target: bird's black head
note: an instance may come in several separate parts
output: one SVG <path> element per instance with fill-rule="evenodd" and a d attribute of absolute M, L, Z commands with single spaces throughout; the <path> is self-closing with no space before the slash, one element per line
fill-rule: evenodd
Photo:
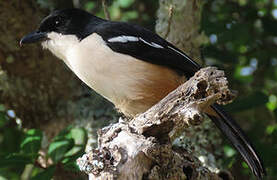
<path fill-rule="evenodd" d="M 43 19 L 39 27 L 36 31 L 33 32 L 28 34 L 21 39 L 20 44 L 32 43 L 37 42 L 43 40 L 47 38 L 47 33 L 54 32 L 65 35 L 75 35 L 81 40 L 93 32 L 93 28 L 98 24 L 106 20 L 104 20 L 93 15 L 85 11 L 78 9 L 66 9 L 62 10 L 58 10 L 53 12 L 49 15 Z"/>

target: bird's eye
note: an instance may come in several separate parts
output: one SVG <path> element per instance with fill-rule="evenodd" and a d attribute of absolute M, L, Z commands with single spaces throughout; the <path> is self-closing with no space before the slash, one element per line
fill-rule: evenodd
<path fill-rule="evenodd" d="M 55 18 L 54 21 L 54 25 L 57 26 L 61 25 L 62 21 L 62 18 L 59 16 Z"/>

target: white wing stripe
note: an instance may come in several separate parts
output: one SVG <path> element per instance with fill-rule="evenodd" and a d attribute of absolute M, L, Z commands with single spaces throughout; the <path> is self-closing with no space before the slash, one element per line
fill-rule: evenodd
<path fill-rule="evenodd" d="M 148 45 L 155 48 L 164 48 L 164 47 L 156 43 L 152 42 L 150 43 L 146 41 L 140 37 L 131 36 L 127 36 L 121 35 L 123 36 L 119 36 L 108 39 L 108 42 L 118 42 L 122 43 L 133 42 L 139 41 L 139 40 Z"/>
<path fill-rule="evenodd" d="M 153 47 L 158 48 L 164 48 L 162 46 L 156 43 L 152 42 L 150 43 L 146 41 L 140 37 L 139 36 L 139 40 L 140 40 L 146 44 Z"/>
<path fill-rule="evenodd" d="M 139 41 L 139 38 L 132 36 L 118 36 L 116 37 L 115 37 L 108 39 L 108 42 L 120 42 L 125 43 L 131 41 L 132 42 Z"/>
<path fill-rule="evenodd" d="M 169 46 L 167 47 L 169 48 L 181 55 L 189 59 L 190 59 L 187 55 Z"/>
<path fill-rule="evenodd" d="M 177 50 L 170 46 L 167 47 L 174 51 L 186 58 L 191 62 L 198 67 L 200 66 L 190 58 L 190 57 L 183 53 Z"/>

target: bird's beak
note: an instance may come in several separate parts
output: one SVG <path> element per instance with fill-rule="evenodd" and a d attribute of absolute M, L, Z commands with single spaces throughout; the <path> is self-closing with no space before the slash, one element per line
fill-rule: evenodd
<path fill-rule="evenodd" d="M 36 32 L 32 32 L 24 36 L 20 41 L 20 46 L 24 45 L 22 44 L 34 43 L 40 41 L 41 41 L 47 38 L 47 34 L 46 32 L 42 32 L 34 31 Z"/>

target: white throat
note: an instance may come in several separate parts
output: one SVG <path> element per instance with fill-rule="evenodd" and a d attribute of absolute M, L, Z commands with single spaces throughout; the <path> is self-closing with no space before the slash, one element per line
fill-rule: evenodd
<path fill-rule="evenodd" d="M 80 41 L 78 39 L 75 35 L 64 35 L 54 32 L 52 32 L 47 35 L 48 40 L 47 40 L 43 42 L 42 43 L 43 48 L 48 49 L 56 56 L 61 59 L 67 64 L 67 55 L 70 49 L 74 48 Z"/>

